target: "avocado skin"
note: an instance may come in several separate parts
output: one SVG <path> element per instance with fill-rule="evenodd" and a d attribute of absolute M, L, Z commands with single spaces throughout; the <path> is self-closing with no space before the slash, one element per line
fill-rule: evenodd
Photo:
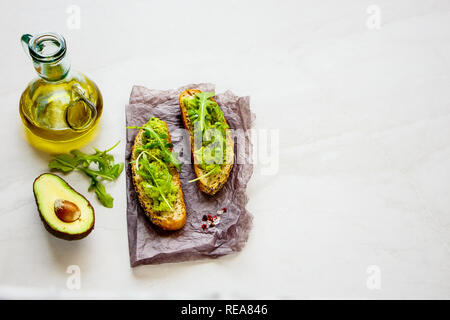
<path fill-rule="evenodd" d="M 47 172 L 40 175 L 34 180 L 33 185 L 33 193 L 38 210 L 40 218 L 43 223 L 46 230 L 54 236 L 61 239 L 70 241 L 75 240 L 79 240 L 89 235 L 94 228 L 95 222 L 95 211 L 93 207 L 87 199 L 83 195 L 78 192 L 71 186 L 62 178 L 52 173 Z M 41 176 L 48 174 L 56 176 L 64 182 L 66 186 L 70 188 L 76 193 L 87 201 L 88 205 L 92 210 L 93 214 L 93 220 L 91 225 L 88 230 L 82 233 L 78 234 L 68 234 L 54 229 L 49 226 L 42 214 L 39 208 L 39 204 L 36 195 L 34 191 L 34 185 Z"/>
<path fill-rule="evenodd" d="M 42 221 L 46 230 L 54 236 L 61 239 L 66 240 L 72 241 L 73 240 L 79 240 L 89 235 L 94 228 L 94 223 L 87 231 L 83 233 L 77 234 L 69 234 L 55 230 L 48 225 L 45 220 L 42 216 L 42 214 L 39 214 Z"/>

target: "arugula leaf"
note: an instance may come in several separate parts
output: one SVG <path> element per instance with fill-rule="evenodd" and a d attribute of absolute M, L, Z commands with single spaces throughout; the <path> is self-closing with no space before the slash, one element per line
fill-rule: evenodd
<path fill-rule="evenodd" d="M 68 154 L 64 154 L 56 155 L 49 163 L 49 169 L 58 170 L 67 173 L 76 170 L 82 172 L 92 179 L 88 191 L 94 190 L 99 200 L 105 207 L 112 208 L 113 206 L 113 197 L 107 193 L 105 188 L 99 179 L 114 180 L 119 177 L 124 168 L 124 163 L 114 163 L 114 157 L 108 153 L 120 143 L 120 140 L 112 147 L 106 150 L 102 151 L 94 148 L 95 153 L 90 155 L 82 152 L 79 150 L 73 150 Z M 92 168 L 91 164 L 95 164 L 97 166 L 97 170 Z"/>
<path fill-rule="evenodd" d="M 158 179 L 156 179 L 156 171 L 154 166 L 149 165 L 149 168 L 151 168 L 151 170 L 149 170 L 149 173 L 152 178 L 153 182 L 154 181 L 156 189 L 157 189 L 160 195 L 163 199 L 171 211 L 173 208 L 168 201 L 165 195 L 165 193 L 161 187 L 158 182 Z M 164 181 L 162 182 L 168 182 L 166 181 L 168 180 Z"/>
<path fill-rule="evenodd" d="M 72 171 L 77 166 L 78 160 L 74 158 L 67 154 L 62 154 L 55 157 L 55 158 L 50 161 L 49 166 L 50 169 L 57 169 L 64 172 L 65 173 Z"/>
<path fill-rule="evenodd" d="M 204 132 L 206 127 L 205 120 L 207 113 L 207 105 L 213 101 L 209 99 L 215 95 L 215 92 L 200 92 L 202 93 L 197 93 L 196 96 L 199 100 L 199 117 L 198 121 L 200 121 L 199 126 L 200 124 L 200 132 Z"/>
<path fill-rule="evenodd" d="M 104 206 L 108 208 L 112 208 L 113 206 L 113 200 L 114 200 L 112 196 L 106 192 L 104 185 L 98 182 L 94 185 L 95 193 L 96 195 L 99 200 Z"/>

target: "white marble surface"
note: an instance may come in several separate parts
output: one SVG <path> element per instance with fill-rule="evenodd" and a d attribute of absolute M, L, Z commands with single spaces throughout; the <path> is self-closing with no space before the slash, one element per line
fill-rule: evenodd
<path fill-rule="evenodd" d="M 19 0 L 0 4 L 0 32 L 2 47 L 0 89 L 2 153 L 0 164 L 0 298 L 7 298 L 440 298 L 450 298 L 450 6 L 449 0 L 435 1 L 378 0 L 372 1 L 131 1 L 77 2 L 81 12 L 80 29 L 68 29 L 66 9 L 76 1 L 48 1 L 30 2 Z M 124 111 L 133 83 L 159 89 L 173 88 L 191 82 L 212 82 L 217 84 L 217 93 L 229 89 L 240 95 L 250 95 L 257 129 L 279 129 L 279 171 L 273 175 L 263 175 L 264 164 L 258 164 L 248 188 L 250 199 L 247 207 L 254 215 L 254 227 L 247 245 L 241 253 L 215 260 L 129 268 L 125 207 L 125 176 L 107 187 L 116 199 L 112 210 L 101 207 L 92 192 L 87 194 L 88 180 L 75 173 L 67 177 L 71 184 L 86 195 L 96 208 L 96 228 L 89 237 L 78 242 L 66 242 L 48 235 L 38 217 L 32 193 L 32 179 L 46 170 L 49 157 L 30 148 L 22 138 L 17 99 L 35 72 L 19 44 L 20 34 L 56 30 L 67 38 L 73 68 L 85 73 L 95 80 L 103 92 L 105 105 L 101 134 L 90 146 L 105 147 L 125 137 Z M 78 265 L 81 269 L 81 290 L 69 290 L 66 286 L 68 265 Z M 380 29 L 367 28 L 368 5 L 377 5 L 381 13 Z M 367 285 L 373 264 L 380 273 L 379 289 Z M 125 155 L 123 143 L 114 153 L 120 160 Z"/>

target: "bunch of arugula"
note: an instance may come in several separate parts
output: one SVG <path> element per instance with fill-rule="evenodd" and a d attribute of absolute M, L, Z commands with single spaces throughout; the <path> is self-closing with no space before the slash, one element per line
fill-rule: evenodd
<path fill-rule="evenodd" d="M 114 157 L 108 153 L 120 143 L 119 141 L 112 147 L 103 151 L 94 148 L 95 153 L 90 155 L 77 150 L 73 150 L 68 154 L 64 154 L 56 155 L 49 163 L 49 168 L 67 173 L 76 170 L 82 172 L 92 179 L 88 191 L 94 190 L 98 199 L 105 207 L 112 208 L 113 206 L 113 198 L 110 194 L 106 192 L 105 187 L 100 180 L 109 180 L 111 181 L 117 179 L 123 170 L 125 164 L 121 163 L 114 164 Z M 93 164 L 97 166 L 96 170 L 91 164 Z"/>

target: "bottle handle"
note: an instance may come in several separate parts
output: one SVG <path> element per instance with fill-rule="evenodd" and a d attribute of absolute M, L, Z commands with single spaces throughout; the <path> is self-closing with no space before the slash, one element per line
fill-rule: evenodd
<path fill-rule="evenodd" d="M 94 122 L 97 117 L 97 109 L 93 104 L 86 96 L 85 92 L 81 86 L 77 83 L 76 83 L 72 85 L 72 88 L 73 96 L 77 96 L 80 98 L 75 100 L 71 105 L 70 104 L 66 110 L 66 122 L 71 129 L 77 131 L 81 131 L 86 129 Z M 82 127 L 81 128 L 75 127 L 71 125 L 69 120 L 67 117 L 69 113 L 69 108 L 74 107 L 72 106 L 80 100 L 81 99 L 88 106 L 91 112 L 91 116 L 89 121 Z"/>
<path fill-rule="evenodd" d="M 29 34 L 23 34 L 21 38 L 21 42 L 23 49 L 27 55 L 31 57 L 30 55 L 29 48 L 29 43 L 31 39 L 33 36 Z"/>

